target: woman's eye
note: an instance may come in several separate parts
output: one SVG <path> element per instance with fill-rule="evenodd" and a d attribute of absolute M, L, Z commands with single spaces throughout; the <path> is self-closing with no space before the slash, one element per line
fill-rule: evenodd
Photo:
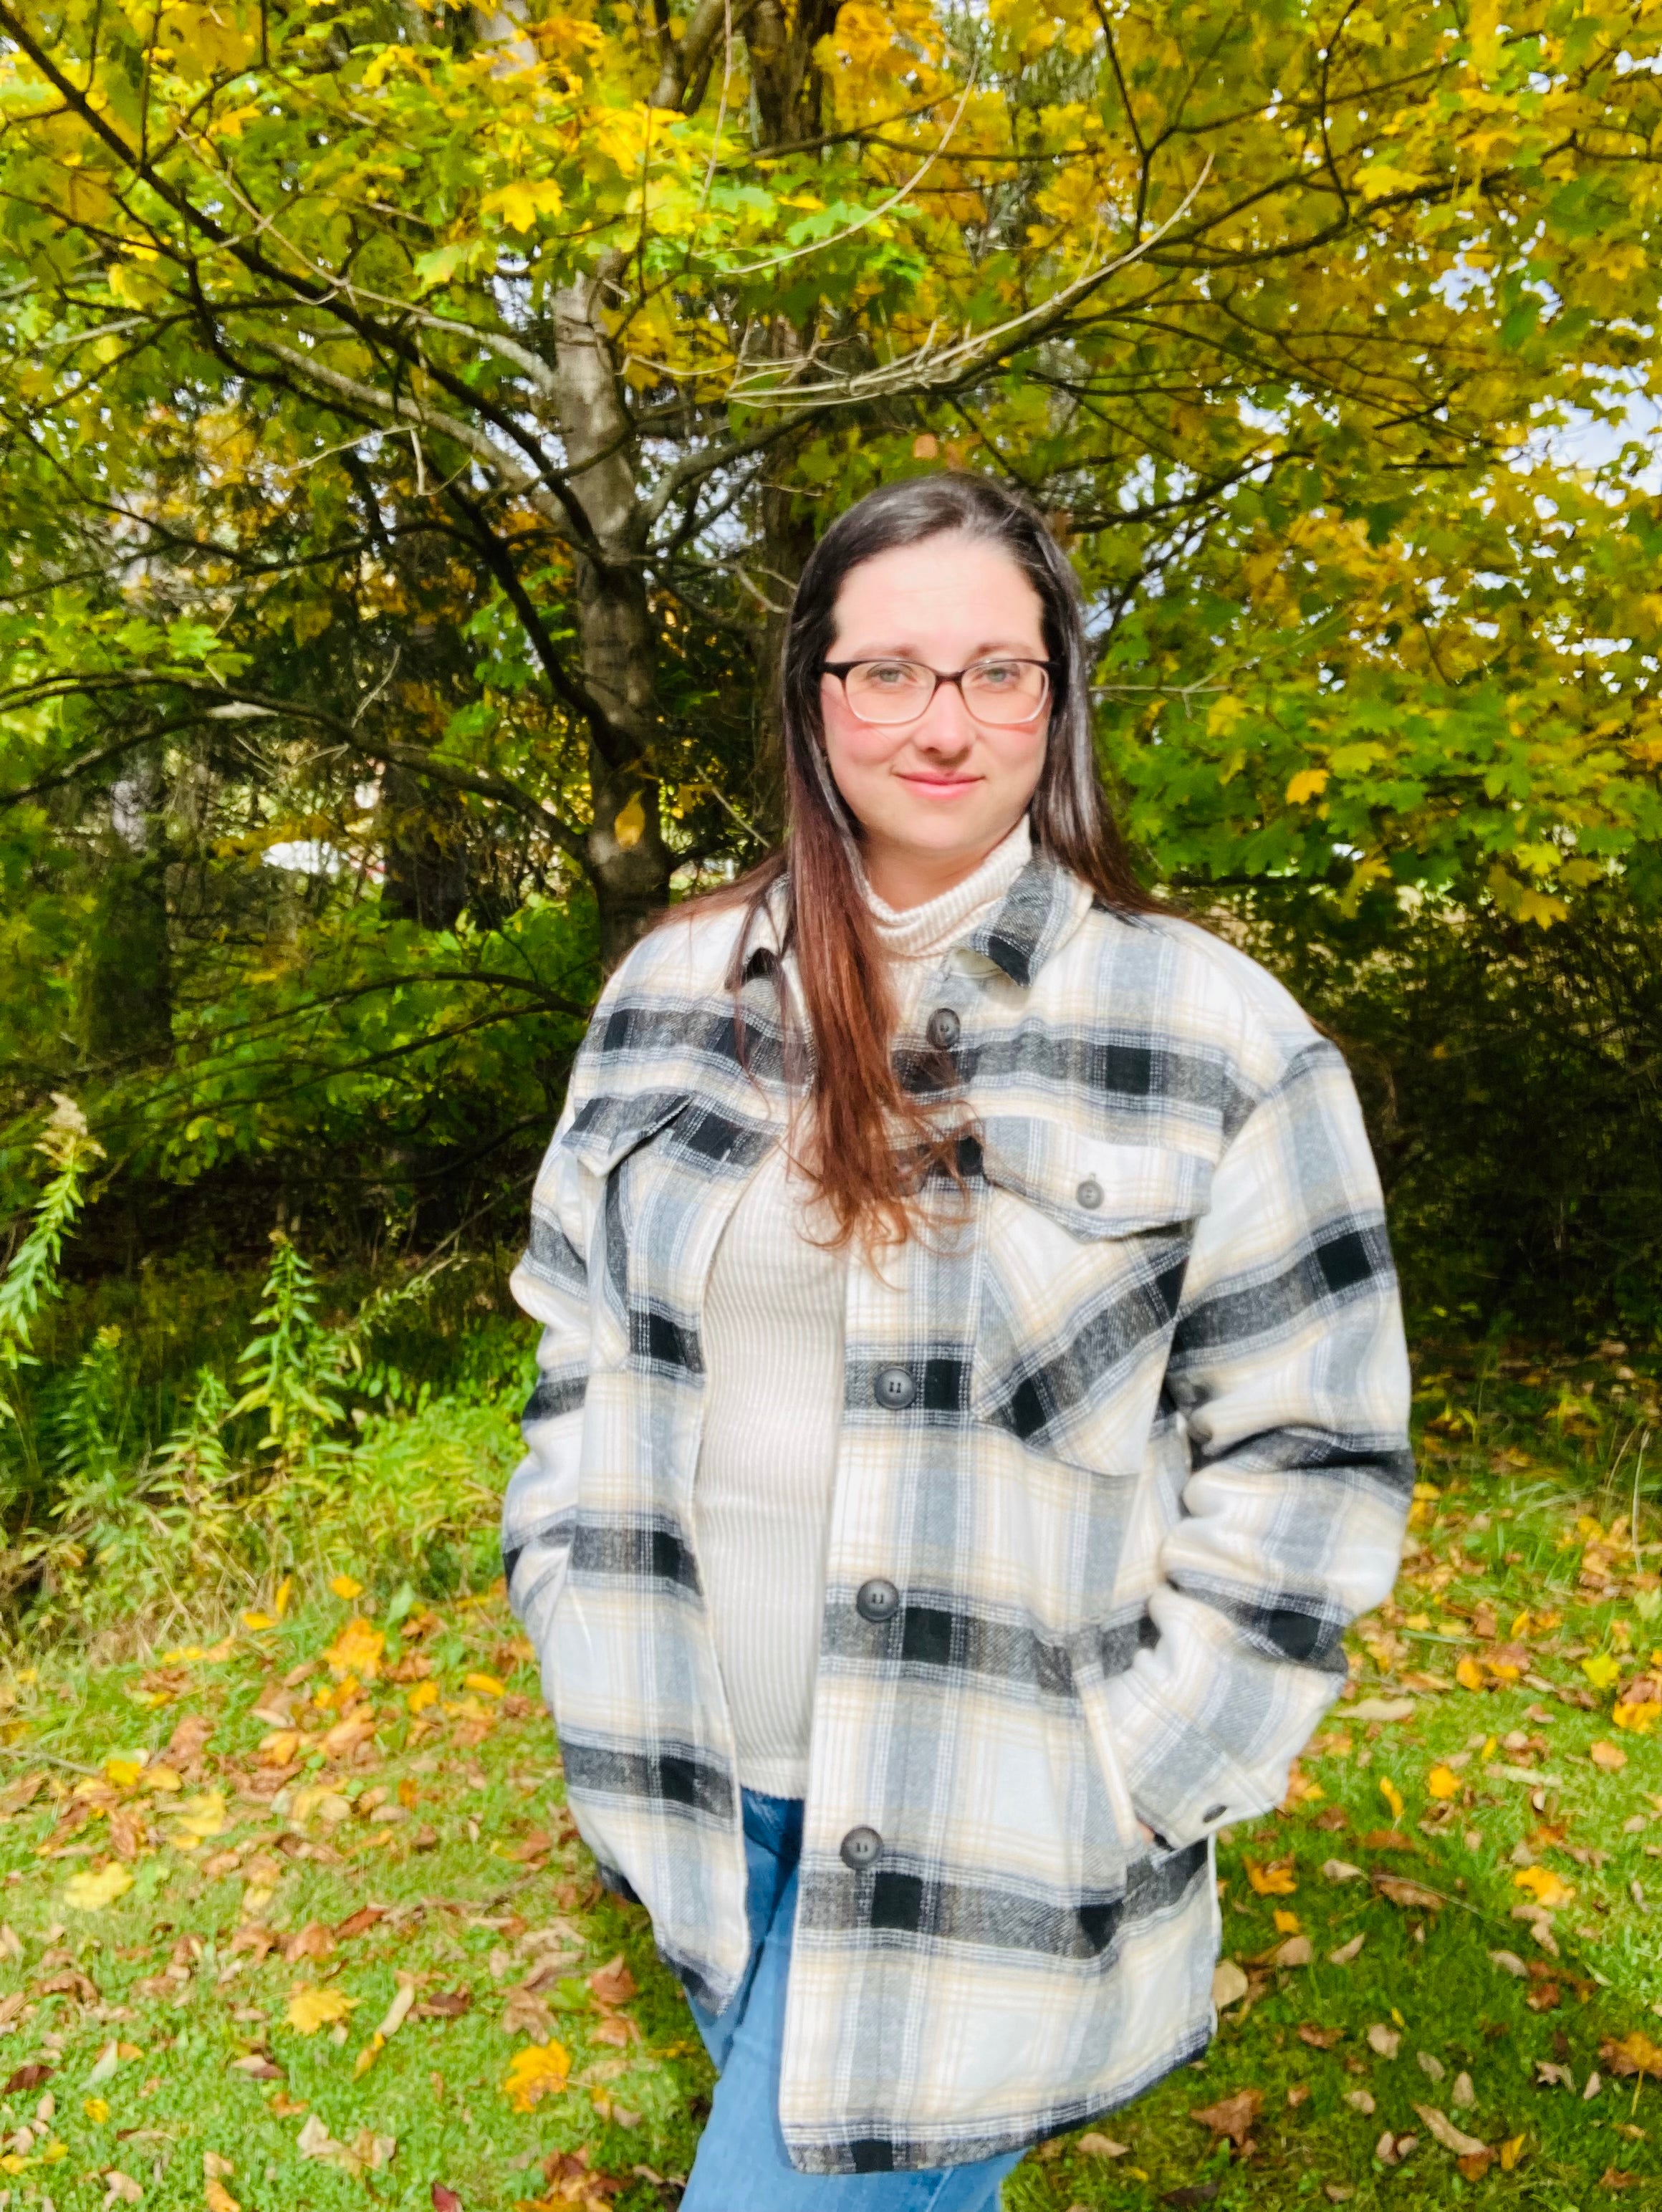
<path fill-rule="evenodd" d="M 974 672 L 976 682 L 986 689 L 1012 689 L 1020 682 L 1021 672 L 1020 664 L 989 662 L 981 664 Z"/>

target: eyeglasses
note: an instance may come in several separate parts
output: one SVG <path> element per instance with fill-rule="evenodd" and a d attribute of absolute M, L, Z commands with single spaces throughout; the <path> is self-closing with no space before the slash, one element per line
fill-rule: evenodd
<path fill-rule="evenodd" d="M 956 672 L 941 672 L 912 659 L 890 659 L 822 664 L 822 672 L 840 680 L 850 713 L 863 723 L 894 726 L 911 723 L 924 714 L 941 684 L 956 684 L 968 712 L 978 721 L 992 726 L 1017 727 L 1035 722 L 1045 709 L 1050 692 L 1050 663 L 1044 660 L 1003 657 L 980 660 Z"/>

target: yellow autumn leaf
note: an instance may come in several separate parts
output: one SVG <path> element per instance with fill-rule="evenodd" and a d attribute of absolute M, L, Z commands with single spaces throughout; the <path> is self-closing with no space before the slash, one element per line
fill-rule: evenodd
<path fill-rule="evenodd" d="M 1480 1691 L 1483 1688 L 1484 1676 L 1481 1663 L 1467 1655 L 1458 1661 L 1455 1668 L 1455 1680 L 1464 1689 L 1474 1692 Z"/>
<path fill-rule="evenodd" d="M 418 1682 L 407 1692 L 405 1700 L 409 1711 L 413 1715 L 418 1715 L 435 1704 L 439 1697 L 438 1685 L 430 1680 Z"/>
<path fill-rule="evenodd" d="M 1248 1857 L 1245 1863 L 1250 1885 L 1256 1893 L 1262 1896 L 1290 1895 L 1296 1892 L 1297 1881 L 1290 1860 L 1263 1866 Z"/>
<path fill-rule="evenodd" d="M 242 2209 L 238 2200 L 234 2198 L 217 2178 L 210 2178 L 204 2183 L 204 2201 L 207 2212 L 242 2212 Z"/>
<path fill-rule="evenodd" d="M 468 1689 L 494 1698 L 500 1698 L 505 1694 L 505 1685 L 495 1675 L 484 1672 L 473 1672 L 465 1676 L 465 1686 Z"/>
<path fill-rule="evenodd" d="M 296 1984 L 291 1990 L 284 2014 L 289 2025 L 303 2036 L 314 2034 L 322 2027 L 344 2019 L 359 2001 L 334 1988 L 321 1988 L 309 1984 Z"/>
<path fill-rule="evenodd" d="M 1513 1875 L 1514 1886 L 1530 1893 L 1543 1907 L 1553 1909 L 1568 1903 L 1576 1893 L 1574 1886 L 1565 1882 L 1553 1869 L 1537 1865 L 1518 1869 Z"/>
<path fill-rule="evenodd" d="M 357 2055 L 354 2066 L 354 2075 L 356 2079 L 368 2072 L 374 2065 L 381 2051 L 386 2047 L 386 2037 L 377 2031 L 373 2034 L 369 2042 Z"/>
<path fill-rule="evenodd" d="M 104 1909 L 125 1894 L 132 1887 L 133 1876 L 130 1869 L 118 1861 L 100 1869 L 85 1870 L 72 1876 L 65 1885 L 64 1901 L 75 1909 L 91 1911 Z"/>
<path fill-rule="evenodd" d="M 630 849 L 641 842 L 646 828 L 646 815 L 640 796 L 637 793 L 615 817 L 612 826 L 614 836 L 618 846 L 624 850 Z"/>
<path fill-rule="evenodd" d="M 378 1676 L 386 1643 L 385 1634 L 363 1616 L 357 1616 L 349 1622 L 324 1656 L 337 1681 L 353 1675 L 361 1682 L 371 1681 Z"/>
<path fill-rule="evenodd" d="M 563 202 L 560 186 L 553 179 L 529 180 L 521 179 L 485 195 L 480 204 L 483 212 L 499 214 L 509 228 L 524 233 L 535 228 L 539 216 L 558 214 Z"/>
<path fill-rule="evenodd" d="M 185 1799 L 174 1816 L 168 1836 L 177 1849 L 192 1852 L 203 1843 L 223 1832 L 228 1824 L 227 1805 L 223 1791 L 214 1789 Z"/>
<path fill-rule="evenodd" d="M 254 1632 L 268 1630 L 276 1625 L 275 1616 L 262 1610 L 256 1609 L 244 1612 L 240 1617 L 245 1628 Z"/>
<path fill-rule="evenodd" d="M 117 1788 L 130 1789 L 137 1785 L 143 1773 L 143 1761 L 119 1756 L 111 1756 L 104 1761 L 104 1774 L 110 1783 Z"/>
<path fill-rule="evenodd" d="M 161 1794 L 174 1794 L 181 1790 L 183 1786 L 182 1778 L 177 1770 L 163 1762 L 151 1765 L 145 1769 L 142 1779 L 143 1787 L 148 1791 Z"/>
<path fill-rule="evenodd" d="M 1312 769 L 1299 771 L 1290 779 L 1286 790 L 1286 802 L 1297 806 L 1321 795 L 1330 781 L 1330 772 L 1324 769 Z"/>
<path fill-rule="evenodd" d="M 1387 1776 L 1379 1778 L 1379 1790 L 1392 1814 L 1394 1820 L 1400 1820 L 1403 1815 L 1405 1804 L 1402 1793 L 1391 1778 Z"/>
<path fill-rule="evenodd" d="M 1515 2170 L 1523 2154 L 1526 2138 L 1523 2133 L 1502 2141 L 1500 2148 L 1500 2162 L 1502 2171 L 1509 2172 Z"/>
<path fill-rule="evenodd" d="M 1296 1912 L 1278 1907 L 1273 1913 L 1274 1924 L 1278 1932 L 1284 1935 L 1294 1935 L 1300 1932 L 1300 1918 Z"/>
<path fill-rule="evenodd" d="M 82 2099 L 82 2110 L 87 2118 L 94 2124 L 101 2125 L 109 2118 L 111 2108 L 107 2101 L 100 2096 L 92 2095 Z"/>
<path fill-rule="evenodd" d="M 1616 2041 L 1615 2047 L 1641 2076 L 1647 2074 L 1662 2081 L 1662 2046 L 1641 2030 L 1635 2030 Z"/>
<path fill-rule="evenodd" d="M 342 1573 L 332 1578 L 329 1586 L 335 1595 L 345 1601 L 350 1601 L 362 1595 L 363 1585 L 353 1577 Z"/>
<path fill-rule="evenodd" d="M 1616 1728 L 1635 1734 L 1649 1734 L 1654 1732 L 1662 1720 L 1662 1705 L 1653 1701 L 1631 1703 L 1617 1701 L 1612 1708 L 1611 1718 Z"/>
<path fill-rule="evenodd" d="M 515 2054 L 503 2082 L 503 2092 L 516 2112 L 528 2112 L 545 2096 L 563 2089 L 571 2063 L 568 2051 L 557 2040 L 551 2039 L 546 2045 L 531 2046 Z"/>
<path fill-rule="evenodd" d="M 1599 1692 L 1610 1688 L 1618 1680 L 1622 1670 L 1620 1663 L 1611 1654 L 1604 1653 L 1592 1656 L 1581 1661 L 1581 1668 L 1592 1686 Z"/>
<path fill-rule="evenodd" d="M 1443 1801 L 1451 1799 L 1458 1795 L 1460 1786 L 1459 1776 L 1448 1766 L 1440 1763 L 1430 1768 L 1427 1782 L 1428 1793 L 1434 1800 Z"/>
<path fill-rule="evenodd" d="M 285 1616 L 292 1596 L 294 1580 L 292 1574 L 284 1577 L 278 1585 L 274 1595 L 271 1609 L 279 1620 Z"/>

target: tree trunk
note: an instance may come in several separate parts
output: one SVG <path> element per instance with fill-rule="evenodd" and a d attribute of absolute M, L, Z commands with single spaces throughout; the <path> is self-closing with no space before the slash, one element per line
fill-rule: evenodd
<path fill-rule="evenodd" d="M 388 762 L 382 771 L 379 815 L 385 869 L 380 908 L 390 919 L 412 921 L 428 930 L 452 928 L 466 903 L 468 891 L 466 857 L 461 834 L 461 810 L 453 796 L 423 786 L 420 777 L 405 766 Z"/>
<path fill-rule="evenodd" d="M 86 1048 L 91 1060 L 107 1068 L 167 1057 L 172 1051 L 170 964 L 166 878 L 168 844 L 161 819 L 162 781 L 160 759 L 147 752 L 137 755 L 110 793 L 108 823 L 99 860 L 94 907 L 82 974 L 82 1003 Z"/>
<path fill-rule="evenodd" d="M 593 536 L 593 547 L 576 551 L 576 614 L 582 678 L 604 720 L 591 733 L 588 760 L 594 817 L 587 840 L 588 867 L 599 905 L 601 962 L 609 972 L 638 937 L 653 913 L 667 902 L 671 857 L 662 838 L 659 785 L 651 758 L 656 721 L 654 687 L 655 650 L 642 562 L 642 525 L 635 483 L 634 439 L 600 315 L 602 271 L 556 294 L 554 301 L 559 419 L 575 491 Z"/>

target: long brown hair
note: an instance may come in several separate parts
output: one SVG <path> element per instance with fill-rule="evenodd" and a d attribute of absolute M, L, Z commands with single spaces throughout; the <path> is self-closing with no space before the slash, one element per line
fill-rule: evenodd
<path fill-rule="evenodd" d="M 782 878 L 787 904 L 785 943 L 796 955 L 812 1057 L 812 1115 L 805 1164 L 836 1223 L 837 1241 L 903 1242 L 912 1229 L 911 1204 L 932 1170 L 957 1178 L 955 1146 L 963 1121 L 904 1086 L 891 1058 L 896 1012 L 886 963 L 853 859 L 861 829 L 833 785 L 824 745 L 819 684 L 834 636 L 836 602 L 846 577 L 863 562 L 885 552 L 951 534 L 995 544 L 1011 556 L 1039 597 L 1053 699 L 1045 757 L 1028 813 L 1034 850 L 1072 872 L 1115 911 L 1145 912 L 1156 904 L 1137 883 L 1097 778 L 1089 696 L 1090 663 L 1077 579 L 1053 536 L 1028 500 L 987 477 L 954 474 L 899 481 L 873 491 L 833 522 L 808 558 L 794 595 L 780 672 L 788 828 L 782 848 L 731 885 L 673 910 L 745 905 L 746 913 L 728 981 L 738 991 L 752 932 Z"/>

